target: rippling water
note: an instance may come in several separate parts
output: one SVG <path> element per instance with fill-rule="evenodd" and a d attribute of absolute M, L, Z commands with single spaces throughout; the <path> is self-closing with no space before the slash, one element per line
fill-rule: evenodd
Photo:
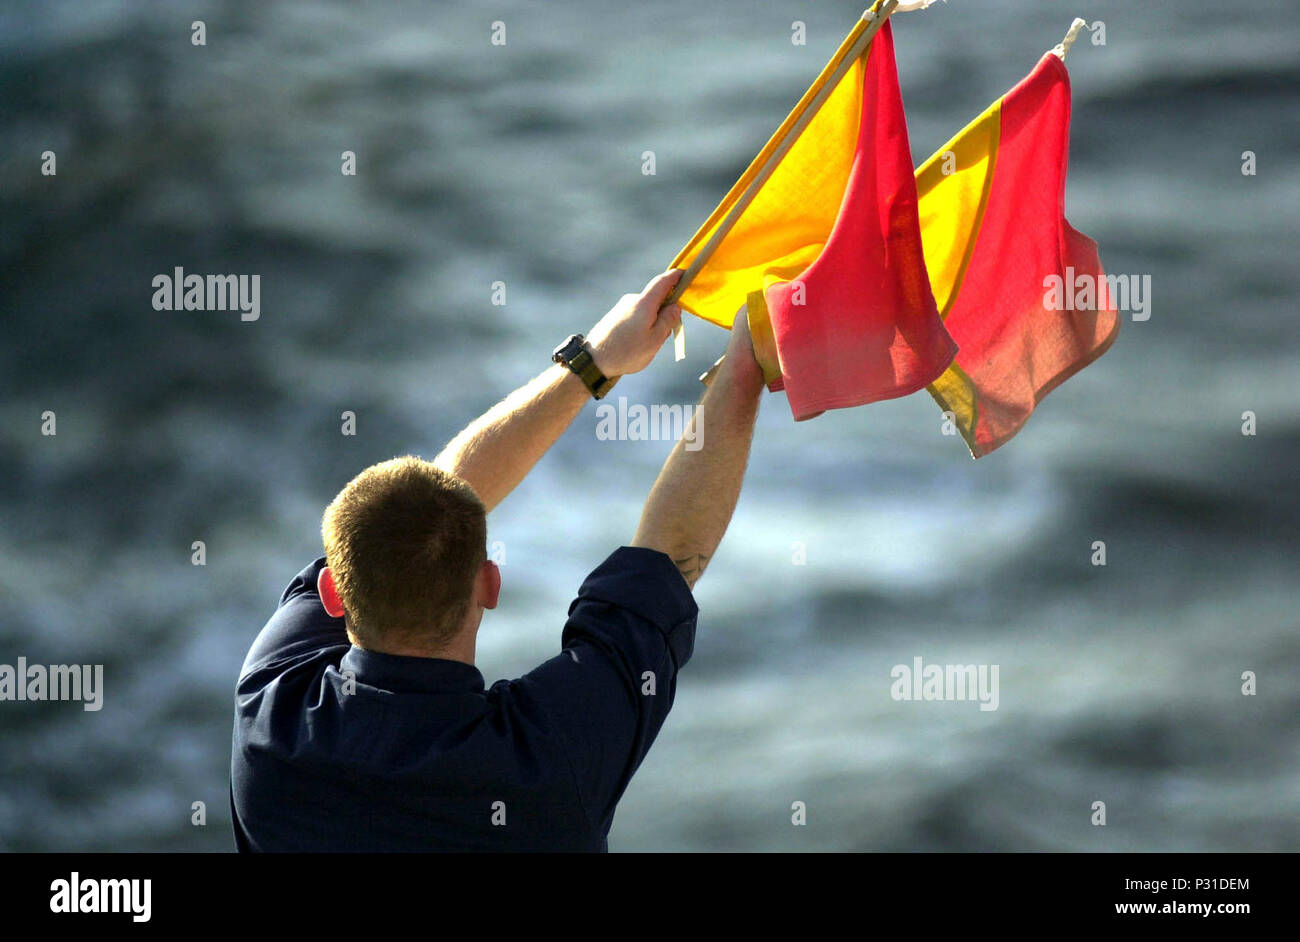
<path fill-rule="evenodd" d="M 319 511 L 363 465 L 405 451 L 431 455 L 470 418 L 546 365 L 550 348 L 664 267 L 770 134 L 861 11 L 855 4 L 667 3 L 614 8 L 599 4 L 219 3 L 206 6 L 207 47 L 190 45 L 192 12 L 167 3 L 13 2 L 0 11 L 0 301 L 7 339 L 0 349 L 0 661 L 104 663 L 105 708 L 0 703 L 0 845 L 7 849 L 230 849 L 226 790 L 233 681 L 247 647 L 290 577 L 319 552 Z M 1046 400 L 1017 440 L 974 463 L 923 394 L 794 425 L 781 396 L 764 403 L 747 486 L 730 533 L 700 588 L 700 636 L 673 715 L 623 802 L 610 840 L 613 849 L 1294 850 L 1300 842 L 1300 646 L 1296 640 L 1300 353 L 1294 266 L 1300 191 L 1300 29 L 1292 4 L 952 2 L 895 21 L 899 70 L 918 162 L 1027 72 L 1078 14 L 1107 23 L 1106 46 L 1075 45 L 1070 221 L 1099 241 L 1108 271 L 1152 275 L 1152 319 L 1125 325 L 1113 351 Z M 522 672 L 555 650 L 568 601 L 584 574 L 630 534 L 667 442 L 598 442 L 591 408 L 489 524 L 506 551 L 505 596 L 480 635 L 480 665 L 489 680 Z M 928 662 L 1000 664 L 1000 709 L 890 699 L 890 668 L 919 655 Z M 152 310 L 151 278 L 172 270 L 260 273 L 263 316 Z M 725 335 L 692 322 L 685 365 L 662 359 L 617 390 L 632 399 L 690 403 Z M 1088 565 L 1093 540 L 1107 541 L 1108 566 Z M 357 437 L 339 436 L 341 411 L 357 413 Z M 38 435 L 43 411 L 57 412 L 58 436 Z M 194 800 L 208 803 L 207 828 L 189 825 Z M 790 826 L 791 802 L 807 802 L 808 826 Z M 807 46 L 789 42 L 792 19 L 807 21 Z M 341 151 L 356 151 L 358 175 L 339 174 Z M 1244 670 L 1258 672 L 1258 696 L 1240 695 Z M 1258 414 L 1258 436 L 1239 434 L 1244 410 Z M 57 177 L 38 173 L 44 150 L 57 153 Z M 489 45 L 492 21 L 506 22 L 507 46 Z M 207 566 L 190 566 L 192 541 L 207 543 Z M 1258 175 L 1239 173 L 1244 150 L 1257 152 Z M 1095 800 L 1108 805 L 1106 828 L 1089 824 Z M 641 175 L 643 151 L 656 152 L 657 175 Z M 507 283 L 507 305 L 489 303 L 496 280 Z M 574 540 L 574 504 L 591 530 Z"/>

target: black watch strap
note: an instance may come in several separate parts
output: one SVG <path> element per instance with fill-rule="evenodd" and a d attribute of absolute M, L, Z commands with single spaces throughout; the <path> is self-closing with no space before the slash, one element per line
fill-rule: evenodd
<path fill-rule="evenodd" d="M 581 379 L 596 399 L 601 399 L 613 388 L 615 381 L 604 376 L 594 361 L 590 346 L 581 334 L 575 334 L 554 351 L 553 360 L 566 366 Z"/>

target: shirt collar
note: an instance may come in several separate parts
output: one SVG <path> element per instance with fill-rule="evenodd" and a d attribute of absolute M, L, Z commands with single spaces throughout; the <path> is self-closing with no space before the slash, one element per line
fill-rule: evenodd
<path fill-rule="evenodd" d="M 343 655 L 339 671 L 353 670 L 357 680 L 368 685 L 396 692 L 455 693 L 484 693 L 485 686 L 482 674 L 474 665 L 447 659 L 394 655 L 361 648 L 354 645 Z"/>

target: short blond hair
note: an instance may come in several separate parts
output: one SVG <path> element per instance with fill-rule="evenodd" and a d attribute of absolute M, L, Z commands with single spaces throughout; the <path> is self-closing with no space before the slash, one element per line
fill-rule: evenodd
<path fill-rule="evenodd" d="M 449 641 L 459 629 L 471 599 L 475 577 L 486 556 L 486 510 L 472 488 L 462 480 L 417 457 L 408 455 L 373 465 L 349 482 L 327 507 L 321 524 L 324 549 L 353 635 L 363 647 L 369 643 L 383 648 L 384 641 L 438 645 Z"/>

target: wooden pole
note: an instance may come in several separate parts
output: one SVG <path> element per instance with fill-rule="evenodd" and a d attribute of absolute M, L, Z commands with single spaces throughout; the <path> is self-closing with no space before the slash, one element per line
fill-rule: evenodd
<path fill-rule="evenodd" d="M 873 38 L 898 5 L 898 0 L 886 0 L 882 3 L 878 1 L 862 15 L 864 20 L 871 14 L 869 24 L 850 47 L 834 70 L 820 86 L 810 100 L 803 104 L 803 110 L 789 127 L 776 148 L 769 153 L 768 157 L 743 193 L 684 272 L 664 304 L 675 303 L 705 264 L 739 218 L 839 82 L 863 53 L 867 50 Z"/>

